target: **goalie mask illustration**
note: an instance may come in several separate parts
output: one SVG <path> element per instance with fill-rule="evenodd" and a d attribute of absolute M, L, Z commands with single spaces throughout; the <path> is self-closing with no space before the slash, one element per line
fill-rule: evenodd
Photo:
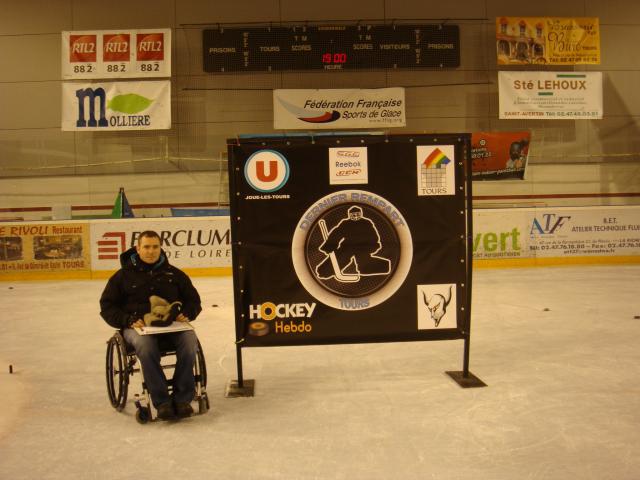
<path fill-rule="evenodd" d="M 174 322 L 181 311 L 182 303 L 178 301 L 171 303 L 161 297 L 153 295 L 149 297 L 149 299 L 151 306 L 151 312 L 144 315 L 143 319 L 146 326 L 154 326 L 165 327 L 170 325 Z"/>

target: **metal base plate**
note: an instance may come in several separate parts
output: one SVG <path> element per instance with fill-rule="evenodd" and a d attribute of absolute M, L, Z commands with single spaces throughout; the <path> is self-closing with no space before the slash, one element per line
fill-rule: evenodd
<path fill-rule="evenodd" d="M 467 375 L 465 376 L 463 371 L 446 371 L 445 373 L 448 375 L 457 383 L 463 388 L 471 388 L 486 387 L 487 385 L 481 380 L 470 372 L 467 372 Z"/>
<path fill-rule="evenodd" d="M 230 380 L 226 387 L 225 392 L 225 397 L 229 398 L 242 397 L 254 397 L 255 380 L 251 379 L 243 379 L 243 386 L 239 387 L 237 380 Z"/>

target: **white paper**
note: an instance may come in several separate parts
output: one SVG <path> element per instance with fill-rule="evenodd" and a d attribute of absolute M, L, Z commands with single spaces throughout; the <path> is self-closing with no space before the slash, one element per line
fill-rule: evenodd
<path fill-rule="evenodd" d="M 170 325 L 165 327 L 155 326 L 135 327 L 136 332 L 141 335 L 148 335 L 168 333 L 176 332 L 180 331 L 193 330 L 193 328 L 189 322 L 181 322 L 175 321 Z"/>

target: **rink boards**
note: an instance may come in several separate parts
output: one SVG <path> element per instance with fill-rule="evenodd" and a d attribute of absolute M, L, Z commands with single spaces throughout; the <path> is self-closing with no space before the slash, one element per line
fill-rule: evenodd
<path fill-rule="evenodd" d="M 231 275 L 230 225 L 228 217 L 179 217 L 174 218 L 94 220 L 90 221 L 0 223 L 0 280 L 106 278 L 118 268 L 117 255 L 132 245 L 135 235 L 145 229 L 155 229 L 164 235 L 163 247 L 170 257 L 172 263 L 193 275 Z M 474 210 L 473 250 L 475 267 L 503 267 L 575 264 L 591 264 L 640 263 L 640 206 L 523 208 Z"/>

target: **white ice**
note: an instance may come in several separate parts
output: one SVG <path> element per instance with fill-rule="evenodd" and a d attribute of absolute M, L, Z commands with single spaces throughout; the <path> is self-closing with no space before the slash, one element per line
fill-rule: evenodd
<path fill-rule="evenodd" d="M 243 349 L 245 378 L 257 380 L 254 398 L 224 398 L 225 384 L 236 377 L 232 284 L 231 278 L 194 278 L 203 298 L 204 312 L 194 324 L 203 345 L 209 373 L 208 390 L 212 408 L 208 413 L 177 422 L 136 423 L 132 403 L 120 414 L 109 405 L 105 384 L 105 342 L 113 332 L 99 317 L 97 301 L 105 281 L 27 282 L 0 282 L 0 303 L 4 315 L 0 324 L 0 479 L 123 479 L 194 478 L 211 479 L 363 479 L 520 480 L 524 479 L 637 480 L 640 476 L 640 347 L 640 266 L 597 266 L 475 271 L 474 277 L 470 371 L 488 384 L 488 388 L 462 389 L 443 372 L 462 367 L 463 341 L 452 341 Z M 134 375 L 130 394 L 140 385 Z"/>

